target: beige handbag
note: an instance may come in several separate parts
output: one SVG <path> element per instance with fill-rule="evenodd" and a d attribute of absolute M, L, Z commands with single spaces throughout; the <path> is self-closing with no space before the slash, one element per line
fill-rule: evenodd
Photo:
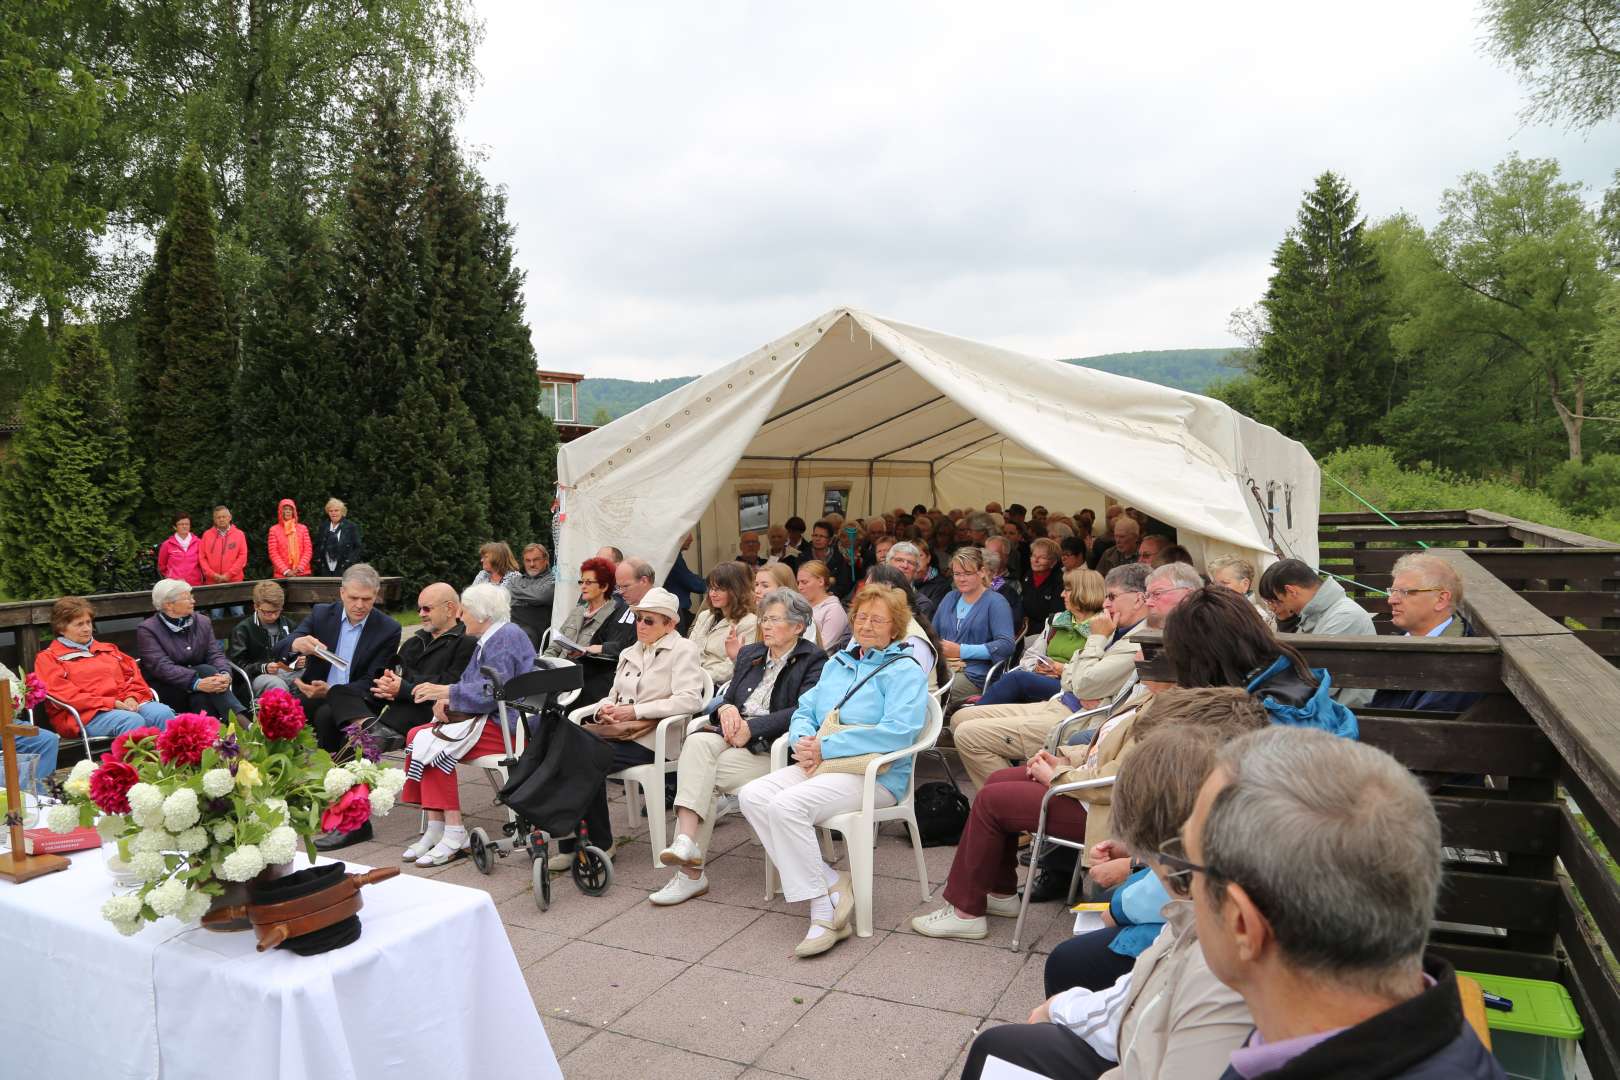
<path fill-rule="evenodd" d="M 899 655 L 890 659 L 856 683 L 822 721 L 816 733 L 818 739 L 846 730 L 876 726 L 859 724 L 844 724 L 840 718 L 841 708 L 865 683 L 892 663 L 908 657 Z M 874 752 L 860 755 L 823 759 L 809 775 L 815 775 L 820 772 L 844 774 L 864 775 L 868 765 L 883 754 Z M 888 769 L 894 762 L 887 762 L 878 770 L 880 774 Z"/>

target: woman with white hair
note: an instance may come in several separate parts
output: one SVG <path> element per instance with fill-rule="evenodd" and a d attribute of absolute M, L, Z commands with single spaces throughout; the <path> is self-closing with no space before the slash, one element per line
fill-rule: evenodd
<path fill-rule="evenodd" d="M 481 669 L 492 668 L 500 684 L 534 669 L 534 649 L 526 633 L 510 620 L 510 595 L 502 585 L 483 583 L 469 586 L 461 595 L 461 611 L 466 633 L 478 643 L 457 684 L 419 683 L 412 694 L 417 703 L 433 701 L 433 722 L 412 728 L 407 737 L 406 783 L 400 795 L 403 802 L 419 804 L 427 815 L 426 831 L 403 853 L 403 860 L 424 867 L 443 865 L 466 852 L 468 835 L 461 818 L 456 767 L 461 760 L 504 752 L 505 744 L 500 729 L 490 722 L 496 710 L 491 680 Z"/>
<path fill-rule="evenodd" d="M 186 581 L 170 578 L 159 581 L 152 590 L 152 605 L 156 612 L 137 627 L 137 653 L 144 677 L 163 703 L 178 712 L 206 712 L 221 719 L 246 710 L 231 692 L 231 670 L 207 616 L 196 612 L 192 586 Z"/>

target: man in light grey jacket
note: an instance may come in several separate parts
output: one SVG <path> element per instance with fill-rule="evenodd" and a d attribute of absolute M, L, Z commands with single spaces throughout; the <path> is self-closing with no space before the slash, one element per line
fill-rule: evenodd
<path fill-rule="evenodd" d="M 1272 564 L 1263 574 L 1256 589 L 1261 600 L 1269 605 L 1280 621 L 1297 617 L 1296 633 L 1320 635 L 1375 635 L 1376 631 L 1370 614 L 1348 595 L 1340 584 L 1331 578 L 1324 580 L 1307 564 L 1297 559 L 1285 559 Z M 1352 709 L 1368 704 L 1373 698 L 1373 690 L 1339 688 L 1332 693 L 1335 699 Z"/>

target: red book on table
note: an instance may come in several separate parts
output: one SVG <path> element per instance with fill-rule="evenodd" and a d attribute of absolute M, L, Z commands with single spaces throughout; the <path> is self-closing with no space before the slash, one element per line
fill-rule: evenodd
<path fill-rule="evenodd" d="M 102 846 L 103 841 L 95 828 L 82 826 L 68 833 L 56 833 L 44 827 L 24 830 L 25 852 L 30 855 L 78 851 Z"/>

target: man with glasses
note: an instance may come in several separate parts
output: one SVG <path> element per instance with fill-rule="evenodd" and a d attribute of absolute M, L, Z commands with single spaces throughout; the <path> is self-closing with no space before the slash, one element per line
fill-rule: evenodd
<path fill-rule="evenodd" d="M 1458 638 L 1475 636 L 1474 629 L 1460 610 L 1464 585 L 1451 564 L 1442 557 L 1425 553 L 1414 553 L 1402 557 L 1394 564 L 1392 584 L 1388 596 L 1392 622 L 1409 637 Z M 1417 690 L 1380 690 L 1372 698 L 1372 707 L 1426 711 L 1462 712 L 1482 696 L 1478 693 Z"/>
<path fill-rule="evenodd" d="M 1288 631 L 1290 620 L 1295 620 L 1291 632 L 1321 635 L 1376 635 L 1371 615 L 1349 596 L 1338 582 L 1330 578 L 1324 579 L 1302 560 L 1284 559 L 1273 564 L 1264 571 L 1257 586 L 1257 595 L 1276 615 L 1280 631 Z M 1333 690 L 1333 698 L 1351 709 L 1367 705 L 1373 698 L 1372 690 L 1341 688 Z"/>
<path fill-rule="evenodd" d="M 303 676 L 295 680 L 295 692 L 302 698 L 322 748 L 335 752 L 344 744 L 341 726 L 324 707 L 335 689 L 354 683 L 357 692 L 363 695 L 390 664 L 400 645 L 401 625 L 374 605 L 382 587 L 379 575 L 369 564 L 361 563 L 348 568 L 341 581 L 339 601 L 315 606 L 293 631 L 276 645 L 275 657 L 283 663 L 292 663 L 295 655 L 304 658 Z M 332 663 L 322 652 L 336 656 L 342 663 Z"/>
<path fill-rule="evenodd" d="M 1424 955 L 1441 882 L 1441 831 L 1432 803 L 1412 774 L 1385 752 L 1317 730 L 1275 726 L 1238 739 L 1222 750 L 1183 829 L 1184 858 L 1166 858 L 1191 875 L 1197 937 L 1210 970 L 1247 1002 L 1256 1028 L 1244 1046 L 1232 1052 L 1223 1080 L 1250 1078 L 1334 1080 L 1364 1077 L 1447 1077 L 1498 1080 L 1505 1074 L 1463 1018 L 1454 970 L 1442 958 Z"/>
<path fill-rule="evenodd" d="M 1134 672 L 1137 647 L 1131 638 L 1147 621 L 1150 610 L 1146 594 L 1150 578 L 1150 569 L 1136 562 L 1115 567 L 1105 578 L 1104 610 L 1089 621 L 1086 646 L 1064 666 L 1060 677 L 1061 693 L 1040 703 L 977 706 L 958 710 L 951 722 L 954 741 L 964 767 L 976 788 L 982 787 L 991 774 L 1041 751 L 1050 732 L 1071 713 L 1115 696 Z M 1160 606 L 1166 615 L 1186 592 L 1184 586 L 1172 596 L 1164 596 Z M 1153 574 L 1171 571 L 1168 566 Z"/>
<path fill-rule="evenodd" d="M 369 695 L 344 694 L 344 703 L 353 702 L 356 708 L 342 718 L 345 724 L 377 717 L 381 723 L 372 729 L 385 749 L 402 748 L 405 737 L 414 726 L 432 722 L 433 701 L 415 702 L 413 694 L 418 684 L 456 685 L 477 648 L 477 638 L 467 634 L 461 616 L 459 597 L 451 585 L 439 581 L 422 588 L 416 605 L 423 626 L 400 646 L 393 665 L 372 681 Z"/>

